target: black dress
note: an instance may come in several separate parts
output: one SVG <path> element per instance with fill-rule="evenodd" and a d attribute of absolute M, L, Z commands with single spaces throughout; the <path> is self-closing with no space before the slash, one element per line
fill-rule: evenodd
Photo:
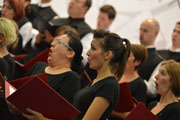
<path fill-rule="evenodd" d="M 80 78 L 78 74 L 73 71 L 68 71 L 70 72 L 67 72 L 59 74 L 47 74 L 48 80 L 49 85 L 57 92 L 61 95 L 71 103 L 73 103 L 73 98 L 75 93 L 79 90 L 80 90 Z M 27 76 L 34 75 L 42 73 L 45 73 L 45 69 L 48 65 L 48 64 L 40 62 L 36 64 L 35 64 L 31 70 L 25 75 Z"/>
<path fill-rule="evenodd" d="M 170 104 L 169 104 L 162 110 L 157 114 L 155 115 L 161 120 L 180 120 L 180 103 L 179 102 L 175 102 Z M 152 109 L 156 106 L 157 102 L 154 102 L 150 104 L 149 107 L 151 109 Z"/>
<path fill-rule="evenodd" d="M 128 83 L 128 85 L 130 89 L 132 96 L 134 97 L 139 101 L 144 103 L 145 105 L 146 103 L 147 89 L 146 84 L 145 84 L 143 79 L 140 77 L 137 78 L 131 82 Z"/>
<path fill-rule="evenodd" d="M 7 78 L 8 74 L 8 70 L 10 69 L 9 66 L 8 62 L 3 58 L 0 58 L 0 71 L 3 76 Z"/>
<path fill-rule="evenodd" d="M 79 110 L 80 110 L 81 113 L 72 120 L 81 120 L 85 114 L 95 97 L 102 97 L 108 100 L 110 103 L 109 107 L 108 107 L 100 118 L 100 120 L 106 120 L 110 115 L 113 110 L 117 105 L 118 104 L 119 92 L 119 86 L 117 80 L 113 77 L 107 77 L 97 82 L 93 85 L 91 87 L 91 83 L 87 86 L 76 93 L 74 99 L 73 105 Z"/>
<path fill-rule="evenodd" d="M 4 56 L 4 58 L 7 62 L 9 64 L 9 68 L 10 68 L 8 71 L 7 79 L 9 80 L 13 80 L 14 75 L 15 71 L 15 61 L 10 55 L 9 53 L 8 55 Z"/>

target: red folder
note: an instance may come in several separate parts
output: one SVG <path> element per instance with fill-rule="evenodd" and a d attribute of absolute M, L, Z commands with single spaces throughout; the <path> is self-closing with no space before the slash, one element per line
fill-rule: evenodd
<path fill-rule="evenodd" d="M 17 90 L 17 89 L 8 82 L 5 80 L 5 98 L 7 98 L 13 93 Z"/>
<path fill-rule="evenodd" d="M 11 55 L 14 59 L 19 61 L 19 60 L 23 59 L 28 55 L 26 54 L 14 55 L 11 54 Z"/>
<path fill-rule="evenodd" d="M 120 93 L 118 105 L 115 109 L 116 112 L 127 112 L 131 111 L 134 107 L 133 98 L 131 94 L 130 90 L 127 83 L 125 81 L 124 83 L 120 83 L 119 85 L 120 89 Z"/>
<path fill-rule="evenodd" d="M 42 80 L 38 77 L 37 76 L 35 77 L 29 81 L 28 81 L 23 85 L 7 98 L 8 102 L 9 101 L 22 111 L 22 112 L 27 113 L 25 110 L 25 108 L 30 108 L 41 113 L 46 117 L 53 119 L 60 120 L 58 119 L 69 120 L 73 118 L 80 113 L 76 108 L 72 105 L 64 98 L 60 95 L 53 89 Z"/>
<path fill-rule="evenodd" d="M 43 51 L 35 57 L 31 59 L 31 60 L 24 64 L 24 65 L 20 63 L 17 61 L 15 61 L 17 68 L 17 70 L 22 71 L 20 72 L 24 73 L 30 70 L 32 66 L 38 62 L 43 62 L 47 63 L 48 53 L 49 53 L 49 49 L 47 49 Z"/>
<path fill-rule="evenodd" d="M 138 104 L 132 111 L 125 119 L 126 120 L 161 120 L 151 112 L 143 103 L 139 102 Z"/>
<path fill-rule="evenodd" d="M 36 77 L 42 78 L 40 79 L 43 80 L 47 85 L 48 83 L 48 79 L 46 74 L 44 73 L 36 75 L 35 75 L 22 78 L 10 81 L 8 82 L 15 87 L 17 90 L 19 88 L 27 82 L 31 80 Z"/>

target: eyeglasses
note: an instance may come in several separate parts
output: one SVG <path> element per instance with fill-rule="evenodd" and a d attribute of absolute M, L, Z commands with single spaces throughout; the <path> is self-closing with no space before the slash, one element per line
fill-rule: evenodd
<path fill-rule="evenodd" d="M 63 45 L 71 51 L 74 51 L 69 45 L 59 40 L 53 40 L 53 42 L 57 42 L 59 44 Z"/>

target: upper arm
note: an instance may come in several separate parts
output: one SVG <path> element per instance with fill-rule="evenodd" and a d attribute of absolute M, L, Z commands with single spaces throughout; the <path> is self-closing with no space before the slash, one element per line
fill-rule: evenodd
<path fill-rule="evenodd" d="M 108 100 L 108 99 L 101 97 L 95 97 L 95 98 L 89 107 L 82 120 L 99 120 L 100 118 L 108 107 L 109 107 L 110 103 Z"/>

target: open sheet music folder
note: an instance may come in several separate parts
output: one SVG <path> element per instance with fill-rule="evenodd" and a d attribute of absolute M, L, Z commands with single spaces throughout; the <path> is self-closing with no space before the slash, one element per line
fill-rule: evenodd
<path fill-rule="evenodd" d="M 44 116 L 52 119 L 61 120 L 61 119 L 66 120 L 70 120 L 80 113 L 80 111 L 78 110 L 64 98 L 60 95 L 53 89 L 44 81 L 40 78 L 40 77 L 36 76 L 24 83 L 17 89 L 14 86 L 15 90 L 13 93 L 6 97 L 6 99 L 14 105 L 23 112 L 26 113 L 25 108 L 29 108 L 39 112 L 43 114 Z M 12 87 L 13 85 L 9 83 L 10 84 L 5 84 L 6 87 L 10 89 L 14 88 Z"/>
<path fill-rule="evenodd" d="M 139 102 L 138 104 L 131 112 L 125 119 L 126 120 L 161 120 L 151 112 L 143 103 Z"/>
<path fill-rule="evenodd" d="M 21 62 L 15 61 L 16 65 L 17 68 L 15 69 L 19 69 L 17 70 L 24 72 L 22 71 L 26 72 L 30 70 L 32 66 L 38 62 L 43 62 L 47 63 L 48 53 L 49 53 L 49 49 L 47 49 L 43 51 L 33 58 L 26 63 L 24 64 L 19 63 Z"/>
<path fill-rule="evenodd" d="M 115 109 L 116 112 L 127 112 L 131 111 L 134 107 L 134 103 L 133 98 L 131 94 L 130 90 L 128 86 L 128 83 L 126 82 L 122 83 L 119 84 L 120 89 L 120 93 L 119 100 L 117 107 Z"/>

